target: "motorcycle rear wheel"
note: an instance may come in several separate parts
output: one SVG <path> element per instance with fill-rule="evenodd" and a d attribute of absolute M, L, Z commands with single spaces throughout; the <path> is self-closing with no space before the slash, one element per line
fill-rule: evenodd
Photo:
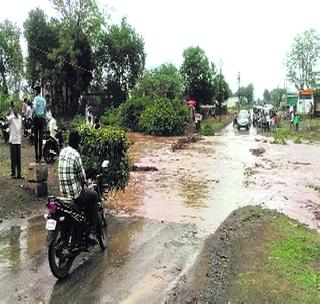
<path fill-rule="evenodd" d="M 59 279 L 65 278 L 68 274 L 73 262 L 74 258 L 72 255 L 68 256 L 67 253 L 68 248 L 67 247 L 67 240 L 62 238 L 62 226 L 58 224 L 54 233 L 52 241 L 49 247 L 48 253 L 49 265 L 53 275 Z"/>

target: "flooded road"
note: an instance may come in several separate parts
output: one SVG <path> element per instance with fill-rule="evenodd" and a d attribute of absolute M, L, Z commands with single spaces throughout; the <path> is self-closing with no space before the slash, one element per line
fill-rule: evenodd
<path fill-rule="evenodd" d="M 189 269 L 202 247 L 204 238 L 214 231 L 234 209 L 250 204 L 261 204 L 269 208 L 274 208 L 314 228 L 319 228 L 314 212 L 320 206 L 320 200 L 315 188 L 320 185 L 320 163 L 318 159 L 320 146 L 302 144 L 274 145 L 266 138 L 257 134 L 253 128 L 248 132 L 235 130 L 230 125 L 222 133 L 212 137 L 205 137 L 196 143 L 190 144 L 185 149 L 172 152 L 170 147 L 178 138 L 157 138 L 135 134 L 129 135 L 134 144 L 129 150 L 136 166 L 155 166 L 159 171 L 132 172 L 130 183 L 125 192 L 120 192 L 110 197 L 107 208 L 110 214 L 108 218 L 108 250 L 102 253 L 97 249 L 78 257 L 69 278 L 59 283 L 53 276 L 49 269 L 46 255 L 44 221 L 42 216 L 0 223 L 0 303 L 163 303 L 169 290 L 174 287 L 177 280 Z"/>

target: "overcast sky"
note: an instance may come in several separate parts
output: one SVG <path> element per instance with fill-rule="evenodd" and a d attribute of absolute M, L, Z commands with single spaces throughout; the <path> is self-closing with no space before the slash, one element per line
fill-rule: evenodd
<path fill-rule="evenodd" d="M 204 50 L 208 58 L 219 66 L 222 61 L 222 71 L 232 90 L 236 91 L 238 86 L 237 79 L 238 71 L 241 76 L 241 85 L 254 84 L 256 97 L 261 97 L 265 88 L 271 89 L 284 86 L 285 78 L 284 58 L 286 53 L 290 50 L 295 35 L 312 27 L 320 31 L 320 0 L 289 1 L 273 0 L 218 0 L 183 0 L 98 0 L 102 7 L 107 7 L 114 23 L 118 23 L 122 16 L 126 16 L 132 27 L 144 38 L 146 55 L 146 67 L 154 67 L 167 62 L 173 63 L 179 68 L 183 59 L 182 54 L 184 49 L 190 46 L 198 46 Z M 24 21 L 27 17 L 29 10 L 38 6 L 46 11 L 47 15 L 52 16 L 56 15 L 48 0 L 1 0 L 0 20 L 9 19 L 22 27 Z"/>

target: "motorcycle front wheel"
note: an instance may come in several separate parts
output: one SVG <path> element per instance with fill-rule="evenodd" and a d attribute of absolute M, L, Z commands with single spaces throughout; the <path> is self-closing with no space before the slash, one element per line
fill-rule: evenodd
<path fill-rule="evenodd" d="M 54 232 L 53 238 L 49 246 L 48 254 L 49 264 L 51 270 L 54 276 L 60 279 L 65 278 L 68 274 L 73 262 L 74 258 L 68 248 L 68 237 L 63 237 L 62 230 L 62 225 L 57 225 L 56 229 Z"/>
<path fill-rule="evenodd" d="M 97 231 L 97 237 L 99 245 L 101 249 L 101 250 L 105 250 L 106 246 L 106 221 L 105 217 L 104 212 L 102 209 L 98 214 Z"/>

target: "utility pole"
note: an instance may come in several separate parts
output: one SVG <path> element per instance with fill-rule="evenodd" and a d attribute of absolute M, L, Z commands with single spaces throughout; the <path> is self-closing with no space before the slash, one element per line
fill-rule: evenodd
<path fill-rule="evenodd" d="M 240 109 L 240 72 L 238 72 L 238 97 L 239 101 L 238 106 L 238 112 Z"/>
<path fill-rule="evenodd" d="M 222 103 L 222 59 L 220 59 L 220 67 L 219 84 L 219 120 L 221 123 L 221 119 Z"/>

